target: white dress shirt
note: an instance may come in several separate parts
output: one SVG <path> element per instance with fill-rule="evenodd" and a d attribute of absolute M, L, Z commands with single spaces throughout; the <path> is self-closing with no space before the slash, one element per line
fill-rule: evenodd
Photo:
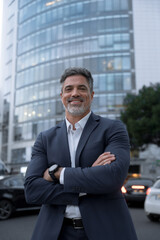
<path fill-rule="evenodd" d="M 71 161 L 71 167 L 75 167 L 75 157 L 78 144 L 82 133 L 86 123 L 91 113 L 90 111 L 87 115 L 78 122 L 75 125 L 75 130 L 73 130 L 73 126 L 66 118 L 66 123 L 68 136 L 68 140 L 70 153 Z M 80 211 L 78 206 L 68 205 L 67 205 L 65 213 L 65 217 L 68 218 L 81 218 L 81 216 Z M 60 176 L 60 183 L 63 184 L 64 184 L 64 174 L 65 168 L 62 169 Z"/>

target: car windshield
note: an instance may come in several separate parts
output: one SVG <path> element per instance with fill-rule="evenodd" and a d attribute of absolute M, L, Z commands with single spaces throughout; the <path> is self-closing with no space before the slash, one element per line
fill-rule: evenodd
<path fill-rule="evenodd" d="M 155 182 L 154 187 L 155 188 L 156 188 L 160 189 L 160 180 L 159 180 Z"/>
<path fill-rule="evenodd" d="M 7 170 L 4 165 L 0 162 L 0 173 L 1 175 L 5 175 L 7 172 Z"/>
<path fill-rule="evenodd" d="M 24 183 L 23 178 L 20 176 L 14 177 L 16 176 L 8 178 L 3 181 L 3 184 L 8 187 L 22 187 Z"/>

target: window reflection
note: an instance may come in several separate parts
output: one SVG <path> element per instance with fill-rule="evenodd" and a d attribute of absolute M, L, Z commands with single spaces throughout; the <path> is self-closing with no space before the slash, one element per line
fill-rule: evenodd
<path fill-rule="evenodd" d="M 132 36 L 130 30 L 130 15 L 128 11 L 128 0 L 122 0 L 81 1 L 77 2 L 71 0 L 40 1 L 42 0 L 33 1 L 27 0 L 25 1 L 19 0 L 19 19 L 20 25 L 18 33 L 18 55 L 17 60 L 16 93 L 15 122 L 14 131 L 14 141 L 22 141 L 35 139 L 39 132 L 55 125 L 62 118 L 64 110 L 60 100 L 58 96 L 60 92 L 59 81 L 60 76 L 65 68 L 72 66 L 79 66 L 88 68 L 92 72 L 94 79 L 95 96 L 92 109 L 99 114 L 104 115 L 116 113 L 117 109 L 121 109 L 124 96 L 126 92 L 132 90 L 134 78 L 131 75 L 131 70 L 135 67 L 131 65 L 132 52 L 129 50 L 132 48 L 131 43 Z"/>
<path fill-rule="evenodd" d="M 35 122 L 32 122 L 22 123 L 14 126 L 14 131 L 13 140 L 17 142 L 17 141 L 34 140 L 36 139 L 38 134 L 43 131 L 48 129 L 56 125 L 56 120 L 54 119 L 46 119 L 44 120 L 39 120 Z"/>
<path fill-rule="evenodd" d="M 19 148 L 21 149 L 16 149 L 12 150 L 12 157 L 11 155 L 12 159 L 12 162 L 15 163 L 20 163 L 25 162 L 26 158 L 26 149 L 24 148 Z"/>
<path fill-rule="evenodd" d="M 39 102 L 34 103 L 20 106 L 21 107 L 16 107 L 15 112 L 15 117 L 16 115 L 15 122 L 22 123 L 20 122 L 30 121 L 35 119 L 50 118 L 56 115 L 62 114 L 64 111 L 61 101 L 60 100 L 54 100 Z"/>
<path fill-rule="evenodd" d="M 6 162 L 6 160 L 8 157 L 8 146 L 4 145 L 6 146 L 2 146 L 1 159 L 3 162 Z"/>
<path fill-rule="evenodd" d="M 131 74 L 129 73 L 108 73 L 110 74 L 105 75 L 107 74 L 94 75 L 94 86 L 95 92 L 106 92 L 107 95 L 108 93 L 108 92 L 112 91 L 116 92 L 121 91 L 131 90 L 132 89 Z"/>
<path fill-rule="evenodd" d="M 130 39 L 129 34 L 110 34 L 108 35 L 103 35 L 99 36 L 94 39 L 90 40 L 79 41 L 75 42 L 62 44 L 46 48 L 42 48 L 37 50 L 38 51 L 32 51 L 29 53 L 25 54 L 18 58 L 17 67 L 18 71 L 26 68 L 30 66 L 34 67 L 35 66 L 41 63 L 47 62 L 51 60 L 54 60 L 58 58 L 69 57 L 67 56 L 77 55 L 89 52 L 99 52 L 99 51 L 103 52 L 109 50 L 115 51 L 125 49 L 129 49 L 130 45 Z M 48 68 L 46 72 L 50 78 L 50 75 L 48 70 Z"/>
<path fill-rule="evenodd" d="M 100 45 L 105 46 L 109 46 L 113 45 L 113 35 L 111 35 L 111 32 L 116 31 L 128 30 L 129 26 L 129 20 L 128 16 L 124 15 L 116 18 L 106 19 L 96 20 L 92 20 L 85 22 L 85 25 L 83 22 L 73 23 L 69 23 L 62 25 L 55 26 L 51 26 L 51 28 L 37 32 L 34 34 L 29 36 L 24 39 L 20 40 L 18 44 L 18 54 L 20 54 L 24 53 L 24 52 L 46 44 L 52 43 L 56 43 L 57 45 L 57 40 L 68 39 L 73 37 L 82 36 L 98 35 L 98 33 L 109 33 L 105 36 L 100 36 Z M 26 31 L 27 26 L 25 26 L 24 29 L 25 35 L 27 30 Z M 29 26 L 32 25 L 32 28 L 34 24 L 29 23 Z M 36 29 L 31 29 L 34 33 Z M 121 39 L 121 44 L 125 40 Z M 98 24 L 99 26 L 96 25 Z M 114 50 L 114 45 L 113 48 Z"/>

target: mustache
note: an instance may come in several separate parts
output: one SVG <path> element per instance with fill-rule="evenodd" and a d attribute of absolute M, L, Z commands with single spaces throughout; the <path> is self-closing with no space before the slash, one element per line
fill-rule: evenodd
<path fill-rule="evenodd" d="M 81 97 L 70 97 L 72 98 L 68 98 L 67 101 L 68 103 L 74 101 L 74 100 L 78 100 L 82 102 L 85 100 Z"/>

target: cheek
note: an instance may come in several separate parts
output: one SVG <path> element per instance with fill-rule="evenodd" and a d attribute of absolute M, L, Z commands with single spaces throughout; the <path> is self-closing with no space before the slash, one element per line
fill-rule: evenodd
<path fill-rule="evenodd" d="M 66 99 L 65 97 L 61 97 L 61 100 L 64 105 L 65 105 Z"/>
<path fill-rule="evenodd" d="M 86 99 L 87 104 L 88 103 L 91 103 L 92 101 L 92 99 L 89 95 Z"/>

